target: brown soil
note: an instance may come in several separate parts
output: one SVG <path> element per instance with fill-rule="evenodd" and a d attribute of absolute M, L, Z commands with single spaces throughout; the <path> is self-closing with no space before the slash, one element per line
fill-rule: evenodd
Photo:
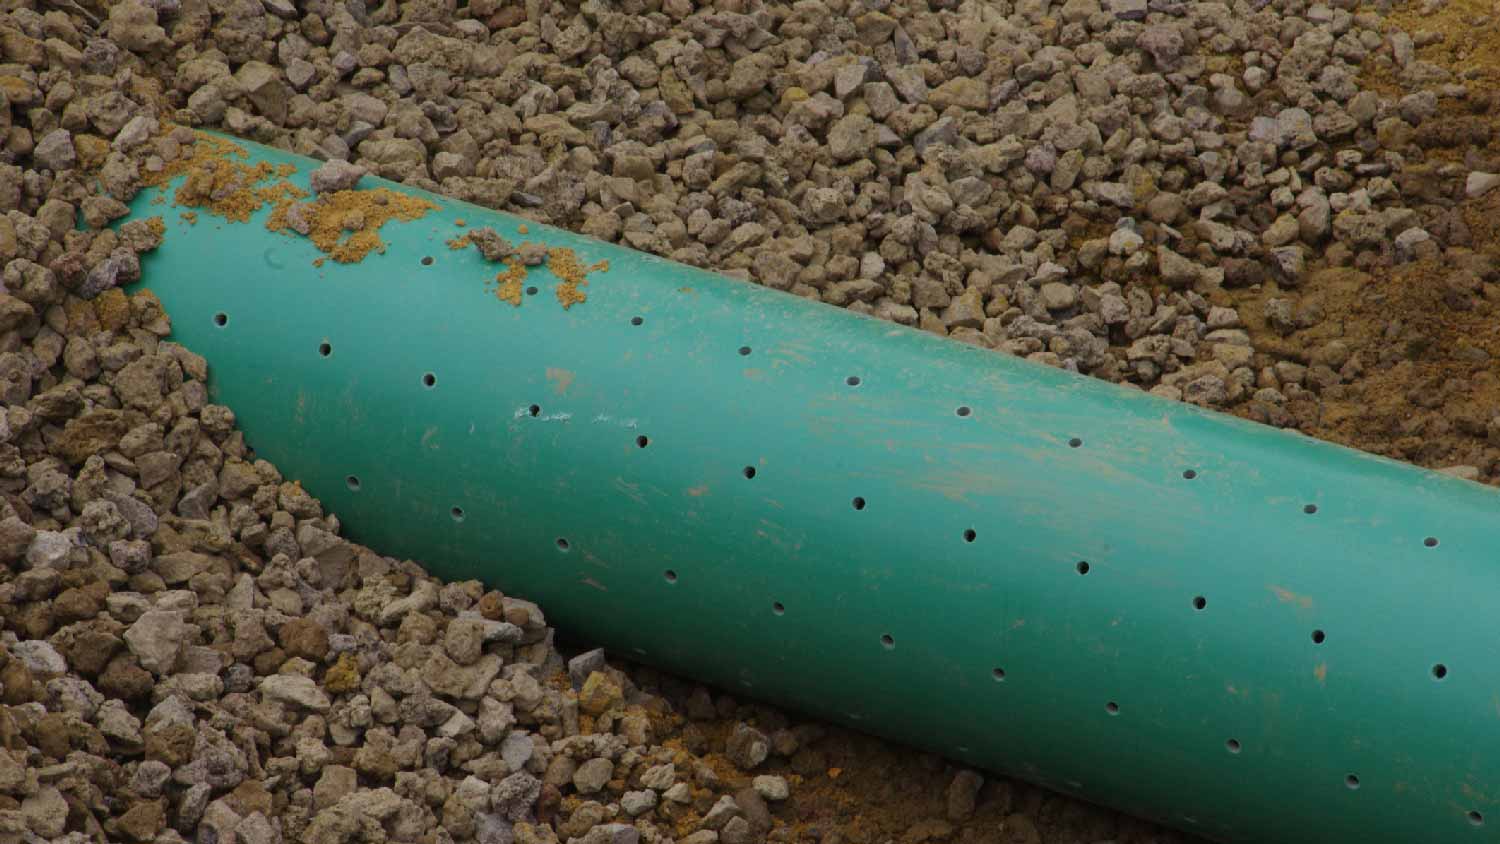
<path fill-rule="evenodd" d="M 1434 11 L 1432 3 L 1421 0 L 1397 7 L 1386 20 L 1414 37 L 1418 58 L 1445 67 L 1472 92 L 1464 101 L 1443 100 L 1438 115 L 1415 128 L 1407 167 L 1393 178 L 1421 217 L 1418 223 L 1449 247 L 1411 263 L 1392 265 L 1389 260 L 1324 261 L 1297 290 L 1283 291 L 1273 285 L 1230 294 L 1266 364 L 1281 360 L 1338 370 L 1342 382 L 1324 389 L 1321 404 L 1291 402 L 1285 410 L 1248 402 L 1235 412 L 1264 422 L 1295 427 L 1319 438 L 1433 468 L 1472 466 L 1487 480 L 1500 473 L 1500 425 L 1490 424 L 1500 413 L 1500 258 L 1500 189 L 1476 199 L 1465 199 L 1465 180 L 1470 169 L 1500 171 L 1500 124 L 1493 92 L 1500 90 L 1500 17 L 1490 0 L 1450 0 Z M 1323 314 L 1317 324 L 1283 338 L 1265 322 L 1263 305 L 1272 297 L 1288 297 Z M 1404 94 L 1388 62 L 1369 61 L 1362 83 L 1393 96 Z"/>
<path fill-rule="evenodd" d="M 586 268 L 581 265 L 573 251 L 565 246 L 548 250 L 548 268 L 559 281 L 555 291 L 557 298 L 565 310 L 586 300 L 586 295 L 579 287 L 589 284 L 585 275 L 590 272 L 608 271 L 608 260 L 603 260 Z"/>
<path fill-rule="evenodd" d="M 386 245 L 379 235 L 380 228 L 392 220 L 412 221 L 437 208 L 434 203 L 384 188 L 345 190 L 323 194 L 312 203 L 301 206 L 304 218 L 311 228 L 308 236 L 317 248 L 339 263 L 357 263 L 373 252 L 384 254 Z M 291 205 L 287 203 L 276 206 L 266 225 L 269 230 L 278 231 L 290 229 L 286 217 Z"/>
<path fill-rule="evenodd" d="M 511 262 L 502 262 L 503 270 L 495 278 L 496 285 L 495 293 L 496 297 L 518 307 L 522 304 L 522 295 L 524 282 L 527 276 L 527 269 L 524 264 L 512 259 Z"/>

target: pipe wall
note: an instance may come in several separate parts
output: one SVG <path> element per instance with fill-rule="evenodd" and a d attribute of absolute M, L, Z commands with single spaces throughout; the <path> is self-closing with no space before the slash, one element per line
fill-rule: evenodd
<path fill-rule="evenodd" d="M 164 216 L 166 244 L 143 260 L 143 279 L 173 318 L 174 338 L 210 360 L 212 398 L 233 407 L 250 444 L 340 515 L 349 537 L 452 578 L 476 578 L 541 602 L 553 622 L 616 653 L 1223 841 L 1430 842 L 1495 840 L 1500 821 L 1499 499 L 1491 489 L 961 344 L 369 177 L 363 183 L 429 199 L 436 211 L 380 230 L 389 248 L 350 265 L 327 261 L 308 239 L 266 230 L 264 209 L 244 225 L 205 215 L 190 225 L 148 191 L 135 200 L 135 216 Z M 482 224 L 510 239 L 572 249 L 584 266 L 608 259 L 609 270 L 590 273 L 585 302 L 561 308 L 548 270 L 532 267 L 519 308 L 494 296 L 495 264 L 444 242 Z M 252 160 L 296 166 L 290 181 L 303 186 L 317 162 L 246 143 Z"/>

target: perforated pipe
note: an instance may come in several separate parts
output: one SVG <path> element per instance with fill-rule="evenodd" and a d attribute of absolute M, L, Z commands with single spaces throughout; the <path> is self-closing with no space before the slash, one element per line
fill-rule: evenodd
<path fill-rule="evenodd" d="M 189 223 L 145 193 L 133 213 L 165 216 L 167 243 L 144 262 L 144 281 L 164 302 L 178 340 L 209 358 L 213 398 L 233 406 L 252 446 L 336 510 L 351 537 L 452 578 L 475 578 L 541 601 L 555 623 L 624 655 L 1225 841 L 1430 842 L 1495 840 L 1500 820 L 1500 665 L 1494 643 L 1500 611 L 1500 499 L 1489 489 L 956 343 L 534 224 L 432 195 L 437 212 L 381 230 L 390 248 L 355 265 L 322 264 L 312 244 L 250 224 Z M 587 302 L 561 309 L 548 271 L 533 268 L 522 307 L 498 301 L 485 285 L 497 272 L 472 249 L 448 250 L 459 220 L 611 263 L 590 277 Z M 316 163 L 246 143 L 255 160 L 296 165 L 299 185 Z"/>

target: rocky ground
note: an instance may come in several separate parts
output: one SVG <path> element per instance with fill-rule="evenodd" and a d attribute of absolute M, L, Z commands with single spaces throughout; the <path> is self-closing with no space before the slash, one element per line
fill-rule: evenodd
<path fill-rule="evenodd" d="M 1182 838 L 1098 809 L 632 667 L 558 649 L 540 607 L 469 583 L 448 583 L 339 538 L 338 517 L 249 451 L 228 408 L 207 403 L 205 360 L 169 341 L 170 320 L 148 294 L 122 294 L 162 235 L 145 220 L 107 231 L 133 193 L 187 155 L 194 125 L 224 130 L 940 334 L 1492 483 L 1500 479 L 1500 324 L 1496 323 L 1500 150 L 1496 145 L 1500 18 L 1489 0 L 1194 2 L 1171 0 L 900 0 L 500 2 L 317 0 L 5 0 L 0 3 L 0 806 L 0 841 L 503 842 L 1165 842 Z"/>

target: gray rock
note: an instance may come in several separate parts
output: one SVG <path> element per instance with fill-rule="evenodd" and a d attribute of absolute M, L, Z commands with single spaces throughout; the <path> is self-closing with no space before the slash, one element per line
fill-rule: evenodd
<path fill-rule="evenodd" d="M 591 673 L 602 670 L 606 666 L 605 653 L 601 647 L 579 654 L 568 661 L 568 672 L 571 683 L 575 690 L 580 689 Z"/>
<path fill-rule="evenodd" d="M 743 770 L 753 770 L 766 760 L 770 750 L 770 741 L 760 730 L 743 723 L 736 723 L 726 745 L 726 757 L 734 764 Z"/>
<path fill-rule="evenodd" d="M 326 712 L 332 705 L 327 695 L 311 678 L 293 675 L 272 675 L 261 679 L 258 687 L 262 694 L 269 699 L 291 704 L 317 712 Z"/>
<path fill-rule="evenodd" d="M 1299 284 L 1305 267 L 1305 256 L 1302 248 L 1295 246 L 1287 246 L 1271 250 L 1272 263 L 1283 283 L 1289 286 Z"/>
<path fill-rule="evenodd" d="M 1296 150 L 1304 149 L 1319 143 L 1311 115 L 1303 108 L 1288 108 L 1279 112 L 1276 118 L 1275 137 L 1278 145 Z"/>
<path fill-rule="evenodd" d="M 1398 261 L 1411 261 L 1417 259 L 1424 246 L 1429 247 L 1433 246 L 1431 235 L 1426 231 L 1420 228 L 1413 227 L 1404 230 L 1395 237 L 1394 242 L 1396 257 Z"/>
<path fill-rule="evenodd" d="M 463 666 L 471 665 L 478 661 L 483 654 L 486 621 L 476 618 L 456 618 L 448 623 L 444 639 L 444 647 L 449 657 L 457 664 Z"/>
<path fill-rule="evenodd" d="M 62 836 L 66 828 L 69 807 L 59 790 L 55 786 L 45 785 L 37 792 L 21 801 L 21 815 L 31 832 L 44 839 L 53 839 Z"/>
<path fill-rule="evenodd" d="M 725 795 L 716 802 L 704 816 L 703 823 L 704 828 L 722 831 L 729 822 L 733 819 L 741 817 L 742 813 L 737 803 L 731 796 Z"/>
<path fill-rule="evenodd" d="M 42 137 L 37 143 L 32 153 L 34 161 L 38 166 L 55 171 L 64 171 L 73 169 L 78 162 L 71 134 L 67 129 L 55 129 Z"/>
<path fill-rule="evenodd" d="M 68 666 L 64 657 L 49 643 L 43 640 L 25 640 L 11 645 L 10 652 L 24 664 L 34 675 L 49 676 L 61 675 L 67 672 Z"/>
<path fill-rule="evenodd" d="M 500 752 L 502 758 L 511 770 L 520 770 L 532 757 L 535 751 L 535 747 L 529 734 L 522 732 L 512 732 L 501 744 Z"/>
<path fill-rule="evenodd" d="M 657 794 L 653 791 L 648 789 L 640 791 L 628 791 L 621 797 L 620 804 L 623 811 L 631 817 L 636 817 L 650 811 L 657 806 Z"/>
<path fill-rule="evenodd" d="M 147 53 L 167 46 L 171 43 L 165 31 L 158 23 L 158 11 L 154 5 L 138 0 L 125 0 L 110 7 L 108 24 L 110 40 L 119 46 L 134 53 Z"/>
<path fill-rule="evenodd" d="M 966 820 L 973 815 L 978 794 L 983 784 L 983 777 L 973 771 L 965 769 L 958 772 L 950 783 L 947 793 L 947 814 L 949 819 L 956 822 Z"/>
<path fill-rule="evenodd" d="M 273 826 L 263 813 L 256 811 L 246 816 L 234 829 L 234 840 L 246 844 L 281 844 L 281 836 L 279 830 Z"/>
<path fill-rule="evenodd" d="M 1483 196 L 1500 184 L 1500 174 L 1490 173 L 1479 171 L 1473 171 L 1468 174 L 1465 187 L 1467 197 L 1476 198 Z"/>
<path fill-rule="evenodd" d="M 648 768 L 641 776 L 641 784 L 647 788 L 660 792 L 668 790 L 673 786 L 676 780 L 676 773 L 675 766 L 670 762 Z"/>
<path fill-rule="evenodd" d="M 640 838 L 640 832 L 633 826 L 620 823 L 611 823 L 593 827 L 588 833 L 578 840 L 579 844 L 639 844 Z"/>
<path fill-rule="evenodd" d="M 876 140 L 876 127 L 873 121 L 865 115 L 855 114 L 842 117 L 828 132 L 828 150 L 836 161 L 847 161 L 868 156 L 875 146 Z"/>
<path fill-rule="evenodd" d="M 286 64 L 286 73 L 288 81 L 295 90 L 300 91 L 306 90 L 316 77 L 317 71 L 315 64 L 301 58 L 293 58 Z M 283 0 L 271 0 L 271 2 L 283 2 Z"/>
<path fill-rule="evenodd" d="M 947 308 L 942 312 L 942 321 L 950 328 L 981 328 L 985 317 L 982 295 L 977 288 L 969 288 L 961 295 L 953 299 Z"/>
<path fill-rule="evenodd" d="M 592 758 L 579 765 L 572 778 L 572 782 L 580 794 L 593 794 L 600 791 L 613 775 L 614 765 L 609 759 L 601 758 Z"/>
<path fill-rule="evenodd" d="M 1204 268 L 1164 246 L 1159 246 L 1157 251 L 1158 267 L 1162 278 L 1168 285 L 1181 288 L 1190 287 L 1197 283 L 1202 275 Z"/>
<path fill-rule="evenodd" d="M 514 844 L 515 838 L 513 830 L 513 823 L 497 814 L 481 812 L 475 814 L 475 838 L 478 844 Z"/>
<path fill-rule="evenodd" d="M 924 103 L 928 101 L 929 91 L 924 75 L 919 69 L 913 67 L 887 68 L 886 73 L 887 81 L 903 101 L 912 104 Z"/>
<path fill-rule="evenodd" d="M 725 844 L 752 844 L 754 835 L 748 820 L 743 817 L 737 817 L 730 820 L 720 832 L 720 843 Z"/>
<path fill-rule="evenodd" d="M 76 542 L 68 534 L 55 531 L 41 531 L 33 533 L 33 538 L 26 551 L 25 560 L 29 568 L 49 567 L 54 568 L 65 568 Z"/>
<path fill-rule="evenodd" d="M 855 61 L 840 68 L 834 74 L 834 85 L 835 95 L 840 99 L 846 99 L 861 89 L 866 82 L 873 81 L 870 64 Z"/>
<path fill-rule="evenodd" d="M 127 151 L 141 145 L 151 138 L 159 129 L 158 120 L 148 115 L 137 115 L 129 120 L 114 137 L 114 146 L 118 149 Z"/>
<path fill-rule="evenodd" d="M 143 668 L 160 677 L 173 671 L 187 638 L 190 629 L 180 612 L 153 610 L 143 614 L 125 631 L 124 638 L 127 646 Z"/>
<path fill-rule="evenodd" d="M 332 160 L 325 163 L 310 174 L 310 185 L 315 193 L 320 194 L 354 189 L 360 180 L 367 172 L 363 167 L 341 160 Z"/>
<path fill-rule="evenodd" d="M 1168 70 L 1176 69 L 1185 45 L 1181 32 L 1174 26 L 1160 24 L 1144 27 L 1138 36 L 1136 46 L 1149 54 L 1158 67 Z"/>
<path fill-rule="evenodd" d="M 779 776 L 761 775 L 754 778 L 752 783 L 756 793 L 766 800 L 775 802 L 784 800 L 789 797 L 789 788 L 785 779 Z"/>
<path fill-rule="evenodd" d="M 139 796 L 146 799 L 154 799 L 160 795 L 171 776 L 171 770 L 169 766 L 159 760 L 149 759 L 141 762 L 132 776 L 129 785 L 130 790 Z"/>
<path fill-rule="evenodd" d="M 519 771 L 509 775 L 493 786 L 490 796 L 491 806 L 496 813 L 507 820 L 518 822 L 528 818 L 542 788 L 542 781 L 528 773 Z"/>
<path fill-rule="evenodd" d="M 15 517 L 0 518 L 0 564 L 9 564 L 20 560 L 32 546 L 38 532 L 30 525 Z M 28 560 L 28 566 L 35 567 Z"/>
<path fill-rule="evenodd" d="M 1052 311 L 1066 310 L 1073 307 L 1077 301 L 1077 291 L 1070 285 L 1059 282 L 1050 282 L 1043 285 L 1039 292 L 1043 306 Z"/>

